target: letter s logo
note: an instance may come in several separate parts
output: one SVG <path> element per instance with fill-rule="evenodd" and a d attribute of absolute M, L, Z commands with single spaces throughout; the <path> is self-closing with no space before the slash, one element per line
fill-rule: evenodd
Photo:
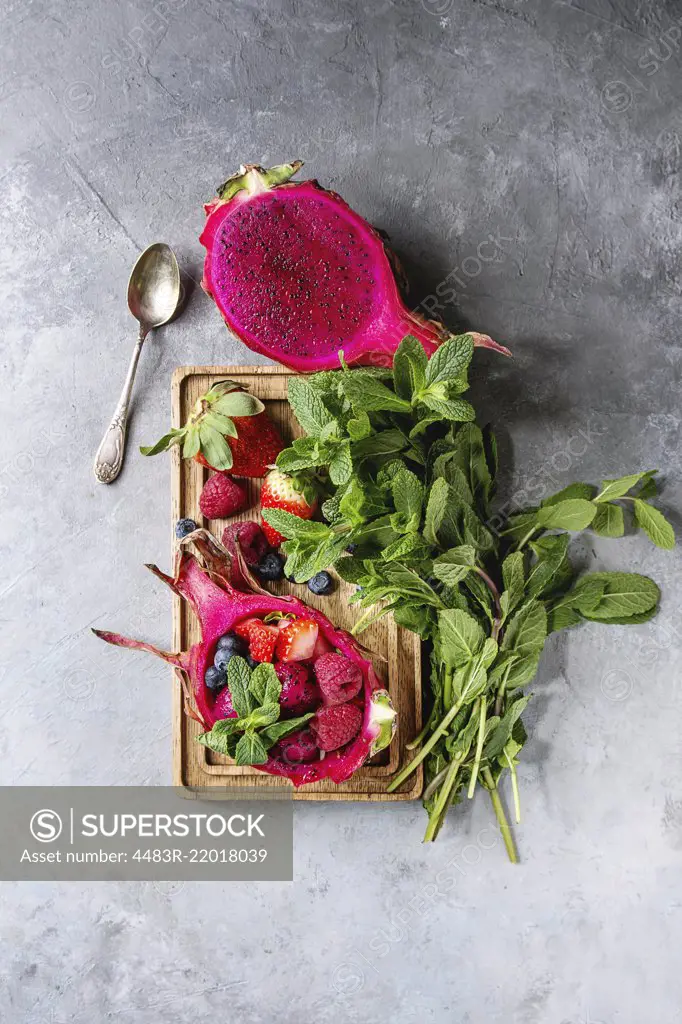
<path fill-rule="evenodd" d="M 43 809 L 36 812 L 32 817 L 30 823 L 30 829 L 31 833 L 36 840 L 40 842 L 51 842 L 57 839 L 61 834 L 63 826 L 61 818 L 55 811 L 48 809 Z"/>

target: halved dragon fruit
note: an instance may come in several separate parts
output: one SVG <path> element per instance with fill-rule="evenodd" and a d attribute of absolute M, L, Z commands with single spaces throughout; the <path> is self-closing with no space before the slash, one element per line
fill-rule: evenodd
<path fill-rule="evenodd" d="M 364 655 L 356 640 L 346 632 L 335 627 L 326 616 L 293 597 L 273 595 L 259 587 L 237 548 L 231 554 L 206 530 L 196 530 L 181 541 L 173 578 L 151 565 L 147 567 L 177 594 L 189 602 L 201 624 L 202 640 L 187 651 L 178 653 L 164 651 L 152 645 L 107 631 L 92 630 L 98 637 L 113 645 L 148 651 L 176 668 L 183 685 L 186 712 L 208 730 L 227 714 L 223 691 L 216 696 L 205 684 L 205 675 L 213 660 L 219 638 L 232 631 L 244 619 L 280 613 L 316 621 L 321 634 L 332 648 L 340 652 L 362 671 L 363 683 L 360 697 L 363 703 L 361 728 L 358 736 L 345 746 L 309 763 L 296 763 L 270 755 L 266 763 L 254 766 L 269 774 L 288 777 L 296 787 L 326 779 L 339 783 L 345 781 L 372 755 L 389 744 L 395 730 L 395 715 L 388 692 L 382 687 L 371 662 Z M 186 549 L 191 543 L 199 553 L 201 560 Z"/>
<path fill-rule="evenodd" d="M 396 348 L 407 333 L 416 336 L 430 355 L 448 334 L 443 325 L 408 310 L 401 297 L 395 274 L 400 270 L 380 234 L 333 192 L 324 189 L 316 181 L 290 182 L 302 164 L 301 160 L 267 169 L 251 164 L 244 165 L 218 189 L 218 198 L 205 206 L 207 220 L 200 240 L 206 249 L 202 287 L 214 299 L 228 326 L 249 348 L 301 372 L 338 368 L 341 349 L 348 364 L 391 365 Z M 473 334 L 475 344 L 509 353 L 486 335 Z"/>

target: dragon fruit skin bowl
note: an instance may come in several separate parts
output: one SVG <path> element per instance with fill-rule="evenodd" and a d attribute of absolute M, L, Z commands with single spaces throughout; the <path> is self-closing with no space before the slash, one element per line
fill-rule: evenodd
<path fill-rule="evenodd" d="M 107 631 L 92 630 L 99 638 L 114 645 L 150 652 L 173 666 L 182 682 L 186 713 L 208 731 L 222 718 L 234 716 L 235 712 L 226 711 L 230 704 L 210 690 L 205 681 L 206 672 L 212 665 L 219 639 L 249 619 L 276 618 L 278 614 L 293 619 L 311 620 L 316 623 L 323 649 L 336 651 L 362 672 L 362 685 L 352 705 L 360 708 L 362 715 L 359 731 L 354 738 L 339 749 L 321 754 L 317 760 L 294 764 L 286 756 L 286 748 L 274 743 L 264 764 L 253 765 L 264 773 L 289 778 L 295 787 L 329 779 L 338 784 L 347 780 L 375 753 L 389 744 L 395 731 L 395 715 L 388 692 L 383 687 L 370 661 L 350 634 L 336 628 L 327 617 L 294 597 L 271 595 L 256 582 L 237 548 L 229 552 L 208 531 L 196 530 L 181 541 L 173 578 L 153 566 L 147 566 L 178 595 L 187 600 L 199 620 L 202 639 L 187 651 L 175 653 L 162 650 L 150 644 Z M 196 549 L 201 559 L 188 550 L 190 544 Z"/>

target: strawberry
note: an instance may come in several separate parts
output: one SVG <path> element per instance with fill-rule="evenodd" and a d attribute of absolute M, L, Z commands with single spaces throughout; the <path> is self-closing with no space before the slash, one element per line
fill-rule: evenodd
<path fill-rule="evenodd" d="M 199 506 L 203 515 L 208 519 L 228 518 L 242 510 L 247 505 L 247 494 L 243 487 L 230 477 L 227 473 L 219 472 L 210 477 L 204 486 L 199 501 Z"/>
<path fill-rule="evenodd" d="M 334 647 L 332 645 L 327 639 L 324 634 L 320 631 L 313 651 L 312 660 L 314 662 L 323 655 L 334 651 Z"/>
<path fill-rule="evenodd" d="M 281 509 L 295 515 L 304 520 L 311 519 L 317 508 L 317 500 L 311 495 L 304 494 L 293 477 L 286 474 L 275 468 L 269 472 L 264 481 L 261 490 L 261 509 Z M 263 518 L 262 523 L 263 530 L 270 544 L 274 547 L 279 546 L 285 538 Z"/>
<path fill-rule="evenodd" d="M 363 715 L 361 710 L 355 704 L 347 703 L 321 708 L 310 722 L 310 730 L 319 748 L 324 751 L 334 751 L 345 745 L 357 735 L 361 728 Z"/>
<path fill-rule="evenodd" d="M 249 655 L 258 662 L 272 662 L 278 640 L 280 633 L 276 626 L 271 626 L 264 623 L 259 620 L 257 625 L 252 625 L 250 629 L 248 637 L 249 643 Z"/>
<path fill-rule="evenodd" d="M 233 381 L 219 381 L 205 394 L 198 399 L 187 422 L 181 428 L 174 428 L 154 445 L 140 448 L 142 455 L 155 455 L 181 443 L 183 457 L 194 458 L 206 467 L 221 471 L 230 471 L 239 476 L 256 477 L 264 476 L 283 446 L 279 431 L 264 411 L 263 403 L 243 389 L 241 385 Z"/>
<path fill-rule="evenodd" d="M 255 617 L 251 617 L 244 619 L 233 628 L 236 635 L 244 639 L 249 639 L 251 630 L 254 626 L 258 626 L 262 624 L 262 620 Z"/>
<path fill-rule="evenodd" d="M 305 661 L 311 658 L 317 639 L 319 629 L 316 622 L 306 619 L 296 619 L 280 630 L 276 630 L 278 634 L 276 649 L 277 658 L 281 661 Z"/>
<path fill-rule="evenodd" d="M 267 413 L 263 412 L 251 418 L 243 417 L 234 417 L 233 422 L 237 432 L 237 437 L 226 436 L 227 443 L 232 453 L 233 462 L 230 471 L 234 475 L 252 478 L 265 476 L 284 446 L 279 430 L 269 418 Z M 195 456 L 195 460 L 206 467 L 213 468 L 201 452 Z"/>

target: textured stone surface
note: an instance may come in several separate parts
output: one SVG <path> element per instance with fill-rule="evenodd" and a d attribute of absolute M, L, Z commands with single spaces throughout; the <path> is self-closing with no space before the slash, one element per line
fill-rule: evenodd
<path fill-rule="evenodd" d="M 0 272 L 3 323 L 0 494 L 3 501 L 0 684 L 0 783 L 165 783 L 169 773 L 169 687 L 164 666 L 96 644 L 88 627 L 106 624 L 165 641 L 169 631 L 169 601 L 141 567 L 146 560 L 167 561 L 169 460 L 137 458 L 136 446 L 159 436 L 169 418 L 169 374 L 178 363 L 238 363 L 252 357 L 228 336 L 212 305 L 194 288 L 184 317 L 148 342 L 142 357 L 125 472 L 112 488 L 95 484 L 90 466 L 123 376 L 135 329 L 123 304 L 128 271 L 142 246 L 161 238 L 176 247 L 190 288 L 200 266 L 201 203 L 242 159 L 274 163 L 295 157 L 392 236 L 416 285 L 414 301 L 439 294 L 451 324 L 475 324 L 513 346 L 514 362 L 481 355 L 475 394 L 501 431 L 510 494 L 652 466 L 667 474 L 664 504 L 678 520 L 682 500 L 680 444 L 680 5 L 649 0 L 473 0 L 177 2 L 110 4 L 97 0 L 5 2 L 2 9 Z M 682 1000 L 678 960 L 682 940 L 679 556 L 654 551 L 641 536 L 586 544 L 583 556 L 596 566 L 644 569 L 664 585 L 663 609 L 655 623 L 627 630 L 587 627 L 550 643 L 528 717 L 532 736 L 520 774 L 526 822 L 517 832 L 524 863 L 510 869 L 483 799 L 456 811 L 432 850 L 420 844 L 424 822 L 420 806 L 297 806 L 295 883 L 258 886 L 0 885 L 0 1016 L 15 1023 L 247 1021 L 458 1022 L 465 1024 L 677 1024 Z"/>

